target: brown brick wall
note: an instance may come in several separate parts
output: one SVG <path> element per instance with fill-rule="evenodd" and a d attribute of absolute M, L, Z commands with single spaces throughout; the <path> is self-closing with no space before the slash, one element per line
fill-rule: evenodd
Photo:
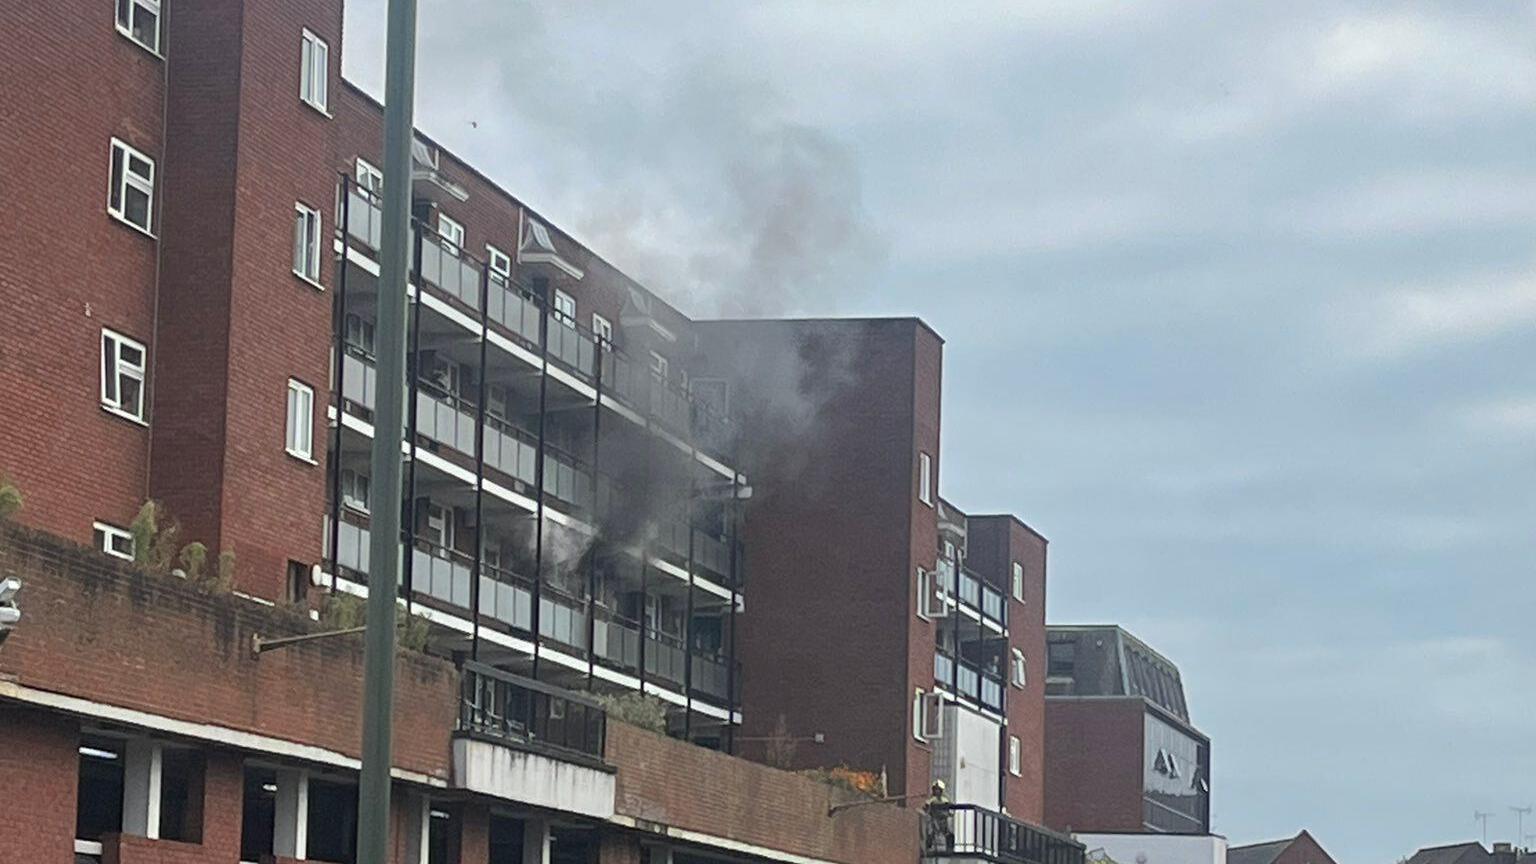
<path fill-rule="evenodd" d="M 0 413 L 10 419 L 0 427 L 0 474 L 9 474 L 26 493 L 25 520 L 80 542 L 89 542 L 94 518 L 126 526 L 145 494 L 149 432 L 100 408 L 100 332 L 104 325 L 148 345 L 152 342 L 156 241 L 107 215 L 111 138 L 115 136 L 155 159 L 160 169 L 164 62 L 115 31 L 113 6 L 89 0 L 62 0 L 52 3 L 8 3 L 0 43 L 0 137 L 0 194 L 10 212 L 0 253 Z"/>
<path fill-rule="evenodd" d="M 1138 832 L 1143 830 L 1142 794 L 1145 703 L 1140 698 L 1046 699 L 1045 708 L 1045 825 L 1059 831 L 1100 832 Z"/>
<path fill-rule="evenodd" d="M 1290 844 L 1275 860 L 1272 864 L 1338 864 L 1333 858 L 1310 833 L 1304 830 Z"/>
<path fill-rule="evenodd" d="M 73 768 L 78 758 L 78 726 L 72 721 L 16 705 L 0 704 L 0 793 L 0 801 L 5 802 L 6 838 L 0 838 L 0 864 L 73 864 L 73 840 L 75 835 L 77 776 Z"/>
<path fill-rule="evenodd" d="M 689 829 L 784 851 L 851 864 L 896 864 L 918 860 L 918 811 L 886 805 L 861 806 L 828 818 L 827 811 L 833 804 L 861 799 L 851 793 L 784 771 L 758 765 L 623 724 L 609 724 L 607 756 L 618 768 L 618 812 L 622 815 L 675 828 Z"/>

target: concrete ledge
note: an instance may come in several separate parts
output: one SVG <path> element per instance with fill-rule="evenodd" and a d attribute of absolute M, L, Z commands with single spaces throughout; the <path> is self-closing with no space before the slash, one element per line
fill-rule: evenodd
<path fill-rule="evenodd" d="M 574 763 L 478 738 L 458 737 L 453 742 L 453 787 L 506 800 L 608 820 L 615 814 L 616 778 L 612 772 Z"/>

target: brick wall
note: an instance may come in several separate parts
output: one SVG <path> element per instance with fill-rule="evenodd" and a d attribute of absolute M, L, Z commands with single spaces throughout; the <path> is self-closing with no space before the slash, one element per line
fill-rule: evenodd
<path fill-rule="evenodd" d="M 854 794 L 791 773 L 758 765 L 623 724 L 609 724 L 607 758 L 618 767 L 618 813 L 635 819 L 727 837 L 734 840 L 849 864 L 895 864 L 918 860 L 918 811 L 887 805 L 861 806 L 828 818 L 827 809 L 835 803 L 863 800 Z"/>
<path fill-rule="evenodd" d="M 0 799 L 4 804 L 7 837 L 0 837 L 0 864 L 73 864 L 73 840 L 75 835 L 77 776 L 72 768 L 78 758 L 78 727 L 76 723 L 24 707 L 0 703 Z"/>
<path fill-rule="evenodd" d="M 163 61 L 115 31 L 113 6 L 90 0 L 61 0 L 51 3 L 8 3 L 0 43 L 0 149 L 7 169 L 0 171 L 0 193 L 10 213 L 0 251 L 0 402 L 8 421 L 0 427 L 0 474 L 10 474 L 27 496 L 25 520 L 81 543 L 90 541 L 93 519 L 126 526 L 145 495 L 149 431 L 100 408 L 101 330 L 105 326 L 148 345 L 152 342 L 156 241 L 107 214 L 111 137 L 117 137 L 162 164 Z"/>
<path fill-rule="evenodd" d="M 302 618 L 230 595 L 204 596 L 176 577 L 149 577 L 102 555 L 29 532 L 8 528 L 0 537 L 0 573 L 17 575 L 25 584 L 17 600 L 24 617 L 0 652 L 0 674 L 11 674 L 22 685 L 195 722 L 208 723 L 324 747 L 354 756 L 360 751 L 363 650 L 360 637 L 338 637 L 284 648 L 253 659 L 250 649 L 252 635 L 271 637 L 319 629 Z M 426 656 L 402 653 L 396 664 L 395 757 L 397 766 L 446 778 L 451 766 L 450 734 L 457 714 L 458 680 L 451 663 Z"/>
<path fill-rule="evenodd" d="M 1139 698 L 1051 699 L 1045 702 L 1045 825 L 1059 831 L 1100 832 L 1138 832 L 1143 830 L 1142 795 L 1145 703 Z"/>
<path fill-rule="evenodd" d="M 1303 830 L 1274 861 L 1273 864 L 1338 864 L 1308 831 Z"/>

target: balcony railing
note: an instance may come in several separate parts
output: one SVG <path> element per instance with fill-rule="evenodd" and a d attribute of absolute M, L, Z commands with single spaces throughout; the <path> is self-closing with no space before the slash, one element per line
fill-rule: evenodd
<path fill-rule="evenodd" d="M 457 395 L 444 391 L 425 381 L 420 381 L 416 401 L 416 433 L 471 457 L 476 456 L 475 441 L 476 425 L 475 406 Z"/>
<path fill-rule="evenodd" d="M 1002 624 L 1007 624 L 1007 605 L 1003 594 L 989 585 L 982 584 L 982 596 L 981 610 L 983 615 Z"/>
<path fill-rule="evenodd" d="M 485 465 L 530 486 L 537 484 L 537 438 L 509 421 L 488 414 L 485 419 L 483 439 Z"/>
<path fill-rule="evenodd" d="M 730 694 L 731 675 L 727 659 L 719 655 L 700 654 L 696 651 L 692 658 L 692 671 L 691 686 L 695 691 L 722 701 L 727 700 Z"/>
<path fill-rule="evenodd" d="M 961 601 L 975 608 L 980 608 L 980 582 L 974 575 L 961 571 L 958 578 L 958 595 Z"/>
<path fill-rule="evenodd" d="M 1000 713 L 1004 711 L 1003 698 L 1004 691 L 1002 680 L 987 673 L 983 673 L 980 680 L 980 703 L 985 707 Z"/>
<path fill-rule="evenodd" d="M 956 680 L 956 689 L 959 694 L 975 700 L 979 700 L 980 682 L 980 675 L 977 669 L 962 660 L 958 665 Z"/>
<path fill-rule="evenodd" d="M 523 342 L 526 347 L 537 350 L 539 346 L 539 321 L 542 311 L 538 300 L 518 285 L 496 273 L 492 273 L 488 281 L 487 314 L 490 320 L 504 328 Z"/>
<path fill-rule="evenodd" d="M 596 373 L 596 339 L 582 327 L 560 315 L 551 315 L 548 324 L 548 357 L 575 372 L 584 379 L 590 381 Z"/>
<path fill-rule="evenodd" d="M 413 590 L 448 604 L 466 609 L 471 608 L 471 588 L 473 580 L 473 557 L 439 545 L 425 538 L 418 537 L 413 541 L 411 580 Z"/>
<path fill-rule="evenodd" d="M 685 684 L 685 662 L 686 654 L 683 641 L 680 637 L 647 627 L 645 653 L 645 665 L 647 675 L 657 677 L 678 686 Z"/>
<path fill-rule="evenodd" d="M 374 251 L 380 250 L 382 237 L 382 209 L 372 193 L 349 181 L 345 184 L 347 200 L 346 218 L 347 232 L 353 239 Z"/>
<path fill-rule="evenodd" d="M 596 702 L 574 693 L 473 662 L 465 662 L 462 671 L 459 731 L 522 743 L 551 747 L 598 759 L 604 757 L 606 714 Z"/>
<path fill-rule="evenodd" d="M 639 622 L 628 619 L 602 606 L 595 606 L 594 653 L 597 658 L 622 671 L 637 674 L 639 669 L 640 643 L 640 631 Z"/>
<path fill-rule="evenodd" d="M 1039 827 L 1016 821 L 998 812 L 975 805 L 966 804 L 930 807 L 924 817 L 924 860 L 958 859 L 983 860 L 1005 864 L 1084 864 L 1086 847 L 1070 838 Z"/>
<path fill-rule="evenodd" d="M 420 238 L 420 274 L 422 281 L 453 297 L 461 303 L 478 312 L 481 308 L 481 265 L 449 241 L 438 236 L 434 231 L 417 226 L 415 230 Z"/>
<path fill-rule="evenodd" d="M 951 688 L 955 687 L 955 663 L 951 658 L 941 653 L 934 653 L 934 672 L 936 681 Z"/>

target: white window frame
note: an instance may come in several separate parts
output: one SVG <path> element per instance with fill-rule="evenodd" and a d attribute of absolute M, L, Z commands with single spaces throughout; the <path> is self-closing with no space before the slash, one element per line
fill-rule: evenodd
<path fill-rule="evenodd" d="M 944 598 L 942 580 L 937 572 L 919 567 L 917 571 L 917 589 L 918 593 L 917 616 L 924 620 L 949 617 L 949 607 Z"/>
<path fill-rule="evenodd" d="M 329 47 L 327 42 L 308 28 L 302 29 L 300 99 L 328 118 Z"/>
<path fill-rule="evenodd" d="M 486 253 L 487 267 L 493 277 L 497 277 L 503 282 L 509 282 L 511 278 L 511 258 L 508 254 L 491 244 L 487 244 Z"/>
<path fill-rule="evenodd" d="M 163 20 L 160 0 L 115 0 L 115 27 L 119 33 L 157 57 L 162 57 L 159 48 L 161 33 L 163 29 Z M 146 11 L 155 16 L 153 44 L 144 42 L 133 31 L 133 22 L 140 10 Z"/>
<path fill-rule="evenodd" d="M 295 225 L 294 274 L 313 286 L 325 290 L 320 282 L 321 270 L 323 223 L 320 211 L 301 202 L 295 202 Z"/>
<path fill-rule="evenodd" d="M 552 308 L 557 317 L 572 325 L 576 324 L 577 306 L 575 297 L 564 291 L 555 288 L 553 295 Z"/>
<path fill-rule="evenodd" d="M 287 389 L 287 398 L 285 450 L 290 455 L 307 463 L 316 464 L 313 455 L 314 415 L 314 392 L 313 388 L 297 379 L 289 378 Z"/>
<path fill-rule="evenodd" d="M 374 196 L 379 196 L 383 192 L 384 176 L 383 171 L 361 157 L 356 157 L 354 177 L 358 185 Z"/>
<path fill-rule="evenodd" d="M 450 505 L 440 504 L 429 500 L 426 509 L 426 531 L 430 534 L 435 535 L 435 543 L 443 551 L 455 549 L 455 509 Z M 434 517 L 440 523 L 441 529 L 434 528 L 433 523 Z"/>
<path fill-rule="evenodd" d="M 100 404 L 108 412 L 146 426 L 147 392 L 146 382 L 148 362 L 147 349 L 143 344 L 125 335 L 107 328 L 101 328 L 102 347 Z M 124 405 L 122 398 L 122 382 L 125 377 L 138 382 L 138 404 L 132 410 Z M 125 346 L 139 352 L 141 362 L 136 365 L 124 360 L 122 355 Z"/>
<path fill-rule="evenodd" d="M 154 237 L 155 209 L 155 181 L 156 165 L 155 160 L 118 138 L 110 138 L 109 164 L 109 193 L 107 210 L 114 218 L 150 237 Z M 146 216 L 148 224 L 141 225 L 127 216 L 126 200 L 130 189 L 146 196 Z M 147 177 L 129 169 L 134 158 L 147 163 L 149 170 Z M 114 182 L 112 166 L 120 154 L 122 162 L 122 173 Z"/>
<path fill-rule="evenodd" d="M 929 507 L 933 507 L 932 480 L 932 456 L 926 452 L 920 451 L 918 460 L 919 474 L 919 486 L 918 497 L 921 503 Z"/>
<path fill-rule="evenodd" d="M 606 350 L 612 348 L 613 330 L 611 321 L 596 312 L 591 315 L 591 325 L 594 336 L 597 340 Z"/>
<path fill-rule="evenodd" d="M 919 566 L 916 570 L 916 586 L 917 593 L 916 614 L 919 619 L 930 620 L 931 616 L 929 602 L 931 578 L 927 570 Z"/>
<path fill-rule="evenodd" d="M 1012 592 L 1013 599 L 1020 603 L 1027 603 L 1025 593 L 1024 570 L 1023 565 L 1015 560 L 1012 564 L 1011 578 Z"/>
<path fill-rule="evenodd" d="M 1015 776 L 1022 776 L 1022 751 L 1021 740 L 1016 736 L 1009 735 L 1009 773 Z"/>
<path fill-rule="evenodd" d="M 650 370 L 653 376 L 658 379 L 664 381 L 668 380 L 669 376 L 669 359 L 655 351 L 650 351 Z"/>
<path fill-rule="evenodd" d="M 925 691 L 921 688 L 916 688 L 915 690 L 912 708 L 912 734 L 915 741 L 926 742 L 924 731 L 926 727 L 925 718 Z"/>
<path fill-rule="evenodd" d="M 464 246 L 465 240 L 465 229 L 463 224 L 439 211 L 437 219 L 437 230 L 442 242 L 442 249 L 449 254 L 457 257 Z"/>
<path fill-rule="evenodd" d="M 100 521 L 94 521 L 93 526 L 93 543 L 99 539 L 100 543 L 98 550 L 109 556 L 130 561 L 134 560 L 133 535 L 128 530 Z M 114 549 L 114 541 L 126 541 L 128 551 L 124 552 Z"/>
<path fill-rule="evenodd" d="M 1010 684 L 1017 689 L 1023 689 L 1027 687 L 1027 661 L 1021 649 L 1014 647 L 1011 651 L 1010 676 Z"/>

